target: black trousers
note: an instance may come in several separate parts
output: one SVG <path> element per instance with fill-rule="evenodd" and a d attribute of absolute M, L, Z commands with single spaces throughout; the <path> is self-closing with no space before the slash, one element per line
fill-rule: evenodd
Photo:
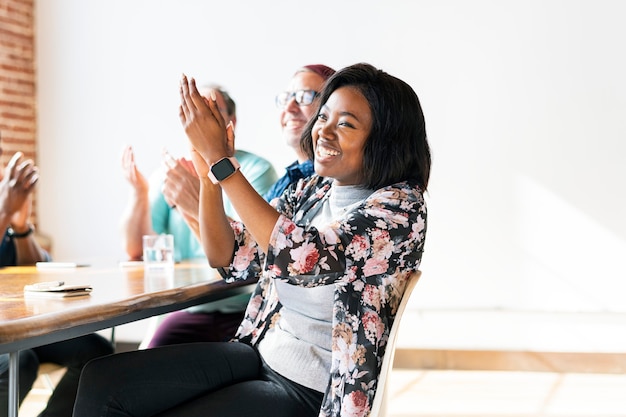
<path fill-rule="evenodd" d="M 74 413 L 74 417 L 207 417 L 211 416 L 228 417 L 255 416 L 288 417 L 317 417 L 324 393 L 309 389 L 280 376 L 265 365 L 257 351 L 246 344 L 235 342 L 195 343 L 174 345 L 113 355 L 90 362 L 82 373 Z"/>
<path fill-rule="evenodd" d="M 49 400 L 46 408 L 39 416 L 44 417 L 71 417 L 75 398 L 78 387 L 80 374 L 85 364 L 92 359 L 113 353 L 113 347 L 109 341 L 97 334 L 91 334 L 80 337 L 31 349 L 20 351 L 19 358 L 19 402 L 21 402 L 30 390 L 37 376 L 40 363 L 48 362 L 67 367 L 67 370 L 55 388 Z M 8 415 L 8 376 L 9 354 L 0 355 L 0 417 Z"/>

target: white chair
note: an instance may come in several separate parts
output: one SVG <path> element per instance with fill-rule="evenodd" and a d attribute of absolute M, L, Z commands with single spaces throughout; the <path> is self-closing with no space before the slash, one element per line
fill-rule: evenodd
<path fill-rule="evenodd" d="M 421 271 L 417 271 L 411 275 L 408 281 L 393 324 L 389 336 L 389 338 L 382 364 L 377 386 L 370 414 L 371 417 L 385 417 L 387 414 L 388 386 L 388 381 L 392 370 L 394 359 L 396 342 L 402 316 L 412 292 L 416 285 L 421 275 Z"/>

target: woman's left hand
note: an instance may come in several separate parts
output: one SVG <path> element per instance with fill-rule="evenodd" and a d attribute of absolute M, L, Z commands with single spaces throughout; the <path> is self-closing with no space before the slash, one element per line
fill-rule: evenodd
<path fill-rule="evenodd" d="M 210 166 L 206 159 L 201 155 L 199 151 L 192 147 L 191 149 L 192 163 L 192 167 L 200 178 L 206 178 L 210 169 Z M 229 155 L 235 155 L 234 142 L 234 130 L 232 122 L 227 125 L 226 135 L 227 133 L 227 141 L 229 145 Z"/>
<path fill-rule="evenodd" d="M 220 113 L 213 92 L 211 98 L 207 99 L 200 94 L 193 78 L 189 79 L 183 75 L 180 88 L 181 100 L 179 115 L 186 134 L 193 148 L 199 153 L 209 166 L 216 162 L 224 157 L 231 157 L 234 153 L 234 135 L 232 135 L 232 125 L 229 130 Z M 226 133 L 230 130 L 231 134 Z"/>

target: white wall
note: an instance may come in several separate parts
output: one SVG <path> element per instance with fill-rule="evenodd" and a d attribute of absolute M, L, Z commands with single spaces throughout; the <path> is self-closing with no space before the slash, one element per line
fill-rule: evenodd
<path fill-rule="evenodd" d="M 184 155 L 187 145 L 178 120 L 178 84 L 182 72 L 203 82 L 216 81 L 226 86 L 239 104 L 237 145 L 271 159 L 280 171 L 293 157 L 283 150 L 273 99 L 299 65 L 322 62 L 337 68 L 361 61 L 369 62 L 411 83 L 422 100 L 434 161 L 429 196 L 429 228 L 422 268 L 424 275 L 411 303 L 422 308 L 473 307 L 540 310 L 625 312 L 626 274 L 626 56 L 624 52 L 626 2 L 616 1 L 369 1 L 318 0 L 307 6 L 295 1 L 113 0 L 44 0 L 36 2 L 39 135 L 41 179 L 39 190 L 40 229 L 53 237 L 56 259 L 82 259 L 100 256 L 123 259 L 118 224 L 129 190 L 119 167 L 122 145 L 135 145 L 140 165 L 148 173 L 158 166 L 163 145 L 176 155 Z"/>

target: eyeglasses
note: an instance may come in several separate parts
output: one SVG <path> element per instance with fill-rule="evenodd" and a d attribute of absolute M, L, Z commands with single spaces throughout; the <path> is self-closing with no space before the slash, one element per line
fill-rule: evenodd
<path fill-rule="evenodd" d="M 276 105 L 279 107 L 285 107 L 289 101 L 293 98 L 295 98 L 296 103 L 301 106 L 305 106 L 310 105 L 313 101 L 319 94 L 317 91 L 311 90 L 297 90 L 299 91 L 291 92 L 287 91 L 279 93 L 276 97 Z"/>

